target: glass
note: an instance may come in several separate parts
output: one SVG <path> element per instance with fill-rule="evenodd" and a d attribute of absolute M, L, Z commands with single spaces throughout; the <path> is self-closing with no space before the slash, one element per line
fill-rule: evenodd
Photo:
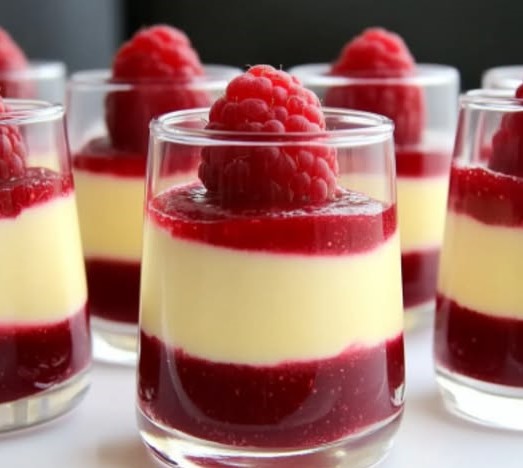
<path fill-rule="evenodd" d="M 453 412 L 469 419 L 495 426 L 517 429 L 523 429 L 523 290 L 520 283 L 523 269 L 523 100 L 514 98 L 511 91 L 480 90 L 467 93 L 461 100 L 460 120 L 451 170 L 448 206 L 438 282 L 434 349 L 438 384 L 446 406 Z"/>
<path fill-rule="evenodd" d="M 66 68 L 62 62 L 54 61 L 30 61 L 27 68 L 19 70 L 0 71 L 0 93 L 3 97 L 12 98 L 37 99 L 55 103 L 63 103 L 65 96 Z"/>
<path fill-rule="evenodd" d="M 152 124 L 146 195 L 143 261 L 141 288 L 138 388 L 139 427 L 144 441 L 160 458 L 186 466 L 341 466 L 367 466 L 381 459 L 388 451 L 402 413 L 404 380 L 400 255 L 395 202 L 392 125 L 388 119 L 372 114 L 326 109 L 327 132 L 286 134 L 223 132 L 204 129 L 208 110 L 180 111 L 163 116 Z M 250 155 L 262 168 L 276 157 L 305 157 L 312 152 L 330 152 L 345 174 L 373 177 L 372 194 L 364 182 L 359 193 L 338 186 L 334 200 L 318 204 L 266 205 L 232 197 L 220 199 L 204 189 L 195 170 L 183 183 L 173 176 L 173 169 L 204 158 L 207 164 L 235 154 Z"/>
<path fill-rule="evenodd" d="M 142 243 L 144 190 L 149 124 L 151 118 L 176 108 L 209 106 L 223 92 L 228 81 L 240 72 L 237 68 L 221 66 L 205 66 L 205 75 L 189 82 L 164 81 L 112 82 L 109 71 L 87 71 L 74 74 L 70 81 L 68 91 L 68 126 L 72 155 L 87 276 L 95 359 L 126 364 L 136 364 L 136 334 L 138 321 L 140 265 Z M 195 168 L 189 160 L 187 167 L 180 167 L 172 174 L 182 180 L 191 178 Z"/>
<path fill-rule="evenodd" d="M 53 418 L 75 406 L 84 394 L 88 385 L 87 374 L 91 358 L 90 340 L 87 311 L 87 293 L 73 183 L 64 125 L 64 111 L 62 107 L 38 101 L 4 100 L 9 110 L 0 114 L 0 130 L 2 145 L 0 156 L 0 311 L 0 432 L 30 426 Z M 17 165 L 13 165 L 14 157 L 9 157 L 10 153 L 19 157 Z"/>
<path fill-rule="evenodd" d="M 315 92 L 326 106 L 350 108 L 384 114 L 395 122 L 395 143 L 398 210 L 402 258 L 403 301 L 405 309 L 407 329 L 430 320 L 434 306 L 438 256 L 443 234 L 446 197 L 448 185 L 448 175 L 457 115 L 457 106 L 459 86 L 459 74 L 454 68 L 442 65 L 418 64 L 415 74 L 399 78 L 371 78 L 336 76 L 329 75 L 330 64 L 311 64 L 294 67 L 288 71 L 299 78 L 303 84 Z M 352 187 L 354 176 L 341 174 L 340 183 L 346 187 Z"/>
<path fill-rule="evenodd" d="M 512 65 L 508 66 L 493 67 L 485 71 L 482 76 L 482 87 L 485 88 L 499 89 L 516 90 L 518 86 L 522 84 L 523 80 L 523 65 Z"/>

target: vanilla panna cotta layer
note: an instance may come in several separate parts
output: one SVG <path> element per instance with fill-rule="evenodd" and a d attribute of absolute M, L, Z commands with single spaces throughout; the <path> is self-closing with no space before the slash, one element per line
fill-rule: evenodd
<path fill-rule="evenodd" d="M 438 283 L 438 293 L 466 308 L 492 316 L 523 320 L 523 288 L 521 284 L 520 269 L 523 262 L 523 229 L 519 228 L 486 224 L 466 214 L 450 211 L 446 217 L 445 239 L 441 255 Z M 493 272 L 503 272 L 503 274 L 493 274 Z"/>
<path fill-rule="evenodd" d="M 407 177 L 397 177 L 397 198 L 398 220 L 400 233 L 401 249 L 403 253 L 422 250 L 429 248 L 439 248 L 443 238 L 448 187 L 448 175 L 441 176 Z M 378 200 L 386 201 L 391 199 L 391 194 L 386 183 L 382 177 L 366 174 L 355 174 L 341 175 L 339 181 L 341 186 L 364 193 Z"/>
<path fill-rule="evenodd" d="M 55 197 L 45 202 L 25 208 L 17 217 L 0 219 L 0 258 L 4 267 L 0 269 L 0 282 L 2 289 L 0 296 L 0 324 L 36 324 L 58 321 L 78 313 L 85 305 L 87 298 L 86 284 L 74 192 L 66 195 Z"/>
<path fill-rule="evenodd" d="M 220 247 L 175 237 L 150 219 L 145 222 L 144 259 L 142 266 L 141 315 L 141 330 L 147 334 L 155 336 L 168 345 L 200 358 L 220 362 L 260 365 L 270 365 L 288 361 L 319 359 L 338 355 L 350 346 L 371 346 L 396 337 L 402 332 L 402 317 L 401 274 L 399 264 L 399 237 L 397 231 L 379 246 L 361 253 L 336 256 L 314 256 L 261 252 Z"/>
<path fill-rule="evenodd" d="M 143 177 L 126 177 L 75 169 L 74 174 L 84 255 L 88 258 L 108 259 L 120 261 L 140 262 L 142 247 L 144 196 L 145 187 Z M 176 176 L 172 176 L 162 179 L 162 186 L 168 187 L 191 180 L 195 176 L 192 172 Z"/>

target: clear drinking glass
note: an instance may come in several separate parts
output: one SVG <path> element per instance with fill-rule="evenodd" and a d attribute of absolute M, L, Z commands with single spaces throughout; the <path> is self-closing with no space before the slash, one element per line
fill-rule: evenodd
<path fill-rule="evenodd" d="M 454 413 L 482 423 L 506 428 L 523 429 L 523 289 L 520 282 L 523 269 L 523 100 L 514 98 L 513 91 L 480 90 L 467 93 L 461 100 L 460 120 L 451 171 L 448 207 L 438 282 L 434 350 L 438 383 L 446 406 Z"/>
<path fill-rule="evenodd" d="M 87 311 L 87 291 L 71 168 L 65 133 L 63 107 L 38 101 L 4 100 L 9 110 L 0 113 L 0 259 L 0 431 L 22 428 L 53 418 L 73 407 L 82 397 L 88 386 L 87 374 L 91 358 L 90 340 Z"/>
<path fill-rule="evenodd" d="M 523 65 L 510 65 L 508 66 L 501 66 L 488 69 L 483 73 L 481 83 L 483 88 L 515 90 L 523 81 Z"/>
<path fill-rule="evenodd" d="M 418 64 L 415 73 L 404 77 L 392 78 L 374 78 L 335 76 L 329 75 L 331 64 L 308 64 L 292 68 L 288 71 L 299 78 L 302 83 L 317 94 L 324 105 L 380 113 L 392 119 L 396 125 L 394 133 L 396 161 L 398 209 L 402 259 L 403 300 L 406 313 L 406 325 L 408 329 L 418 323 L 427 322 L 434 305 L 438 257 L 443 234 L 446 197 L 448 185 L 448 174 L 457 117 L 457 107 L 459 87 L 459 75 L 456 69 L 446 65 Z M 353 183 L 354 174 L 340 174 L 340 184 L 350 188 Z M 374 184 L 371 178 L 360 179 L 361 183 Z"/>
<path fill-rule="evenodd" d="M 0 71 L 0 95 L 7 98 L 38 99 L 53 103 L 63 103 L 65 96 L 66 68 L 62 62 L 56 61 L 30 61 L 26 69 Z"/>
<path fill-rule="evenodd" d="M 136 334 L 138 321 L 140 265 L 142 243 L 144 184 L 146 166 L 149 124 L 151 118 L 174 109 L 209 106 L 223 92 L 228 81 L 240 72 L 237 68 L 222 66 L 206 66 L 204 76 L 185 82 L 169 80 L 144 80 L 137 82 L 113 82 L 109 71 L 87 71 L 74 74 L 70 81 L 68 91 L 68 126 L 78 198 L 79 215 L 86 266 L 95 359 L 131 364 L 136 363 Z M 187 159 L 186 166 L 178 166 L 171 176 L 184 180 L 192 178 L 196 167 L 193 161 Z"/>
<path fill-rule="evenodd" d="M 138 416 L 141 435 L 148 446 L 162 459 L 186 466 L 322 466 L 369 466 L 387 454 L 402 413 L 404 381 L 403 330 L 399 235 L 396 216 L 393 126 L 388 119 L 373 114 L 325 109 L 327 128 L 324 132 L 279 134 L 204 130 L 209 110 L 180 111 L 168 114 L 153 122 L 147 178 L 140 314 L 140 338 L 138 370 Z M 337 188 L 335 200 L 319 204 L 265 205 L 236 198 L 224 201 L 207 192 L 195 171 L 184 182 L 176 178 L 174 170 L 190 161 L 212 165 L 214 159 L 249 153 L 262 166 L 275 157 L 305 157 L 312 152 L 331 152 L 343 174 L 354 175 L 355 189 Z M 360 177 L 373 177 L 372 191 L 366 183 L 358 184 Z"/>

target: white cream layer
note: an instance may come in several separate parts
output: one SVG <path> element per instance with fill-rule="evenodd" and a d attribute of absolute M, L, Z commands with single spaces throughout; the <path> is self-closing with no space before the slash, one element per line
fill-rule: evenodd
<path fill-rule="evenodd" d="M 0 269 L 0 323 L 39 323 L 59 320 L 77 313 L 85 305 L 87 297 L 84 269 L 74 194 L 69 194 L 25 209 L 15 218 L 0 219 L 0 257 L 2 265 Z"/>
<path fill-rule="evenodd" d="M 84 254 L 86 258 L 104 258 L 116 260 L 139 262 L 141 257 L 142 245 L 144 190 L 144 179 L 140 177 L 120 177 L 113 175 L 80 170 L 75 170 L 75 182 Z M 162 181 L 162 188 L 185 182 L 194 176 L 188 174 L 169 178 Z"/>
<path fill-rule="evenodd" d="M 443 236 L 448 185 L 448 176 L 436 176 L 434 177 L 397 177 L 397 196 L 398 218 L 401 242 L 401 249 L 402 253 L 440 247 Z M 390 202 L 392 195 L 391 190 L 384 178 L 367 174 L 340 175 L 339 183 L 344 187 L 362 192 L 378 200 Z"/>
<path fill-rule="evenodd" d="M 444 243 L 441 254 L 438 287 L 438 292 L 467 308 L 490 315 L 502 317 L 523 319 L 523 289 L 521 280 L 523 271 L 523 229 L 485 224 L 467 215 L 451 211 L 447 214 Z"/>
<path fill-rule="evenodd" d="M 215 361 L 254 364 L 273 364 L 288 360 L 304 360 L 334 356 L 353 344 L 373 344 L 398 335 L 402 330 L 402 315 L 401 278 L 399 258 L 399 237 L 397 233 L 375 249 L 359 254 L 334 257 L 262 253 L 223 248 L 175 238 L 151 221 L 146 221 L 142 270 L 141 311 L 141 327 L 144 332 L 156 336 L 169 345 L 181 348 L 192 355 Z"/>

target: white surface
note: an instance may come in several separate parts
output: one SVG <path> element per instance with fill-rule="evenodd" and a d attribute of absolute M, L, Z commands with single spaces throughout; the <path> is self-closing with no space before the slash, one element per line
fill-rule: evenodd
<path fill-rule="evenodd" d="M 134 408 L 135 379 L 133 370 L 96 364 L 93 370 L 91 388 L 84 401 L 73 412 L 62 418 L 39 428 L 6 436 L 0 436 L 0 468 L 27 468 L 37 466 L 41 468 L 147 468 L 157 467 L 141 444 L 135 425 Z M 431 333 L 427 330 L 417 332 L 407 337 L 407 400 L 404 418 L 394 448 L 386 461 L 379 468 L 469 468 L 489 468 L 494 467 L 519 468 L 523 466 L 523 433 L 493 430 L 462 421 L 446 413 L 438 396 L 433 376 L 431 353 Z"/>

